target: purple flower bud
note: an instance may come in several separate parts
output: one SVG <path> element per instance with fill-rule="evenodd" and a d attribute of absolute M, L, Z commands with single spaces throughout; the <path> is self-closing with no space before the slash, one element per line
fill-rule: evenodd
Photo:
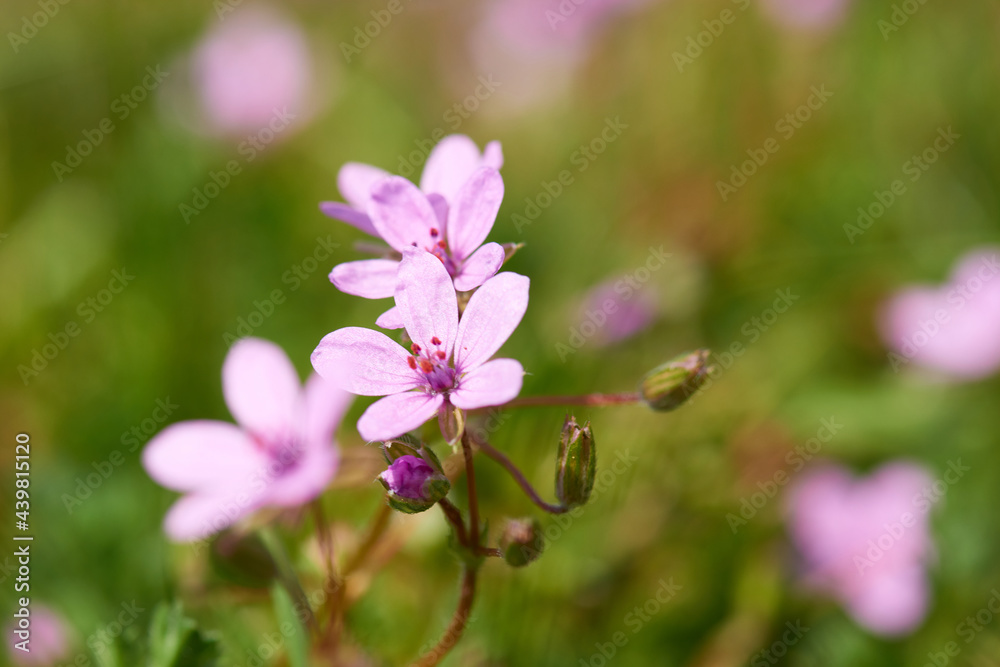
<path fill-rule="evenodd" d="M 449 492 L 450 484 L 446 477 L 425 461 L 413 455 L 403 455 L 393 461 L 386 471 L 379 475 L 379 481 L 388 490 L 388 501 L 393 508 L 406 513 L 415 513 L 425 511 L 435 504 Z"/>

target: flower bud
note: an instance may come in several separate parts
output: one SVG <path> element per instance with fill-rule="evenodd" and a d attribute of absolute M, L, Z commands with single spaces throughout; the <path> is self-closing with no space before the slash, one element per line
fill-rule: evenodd
<path fill-rule="evenodd" d="M 588 501 L 593 488 L 596 469 L 596 448 L 589 421 L 581 428 L 572 416 L 566 416 L 558 447 L 556 473 L 556 496 L 563 505 L 569 507 L 583 505 Z"/>
<path fill-rule="evenodd" d="M 650 371 L 642 380 L 639 386 L 639 393 L 643 401 L 652 409 L 658 411 L 669 411 L 677 408 L 697 392 L 707 379 L 711 368 L 708 364 L 709 350 L 703 349 L 680 355 Z"/>
<path fill-rule="evenodd" d="M 399 511 L 410 514 L 425 511 L 434 505 L 450 491 L 450 483 L 444 475 L 423 459 L 413 455 L 406 454 L 395 459 L 385 472 L 379 475 L 378 479 L 388 492 L 387 499 L 390 506 Z"/>
<path fill-rule="evenodd" d="M 513 567 L 523 567 L 539 558 L 544 548 L 544 536 L 539 522 L 533 518 L 508 520 L 499 541 L 499 547 L 506 562 Z"/>

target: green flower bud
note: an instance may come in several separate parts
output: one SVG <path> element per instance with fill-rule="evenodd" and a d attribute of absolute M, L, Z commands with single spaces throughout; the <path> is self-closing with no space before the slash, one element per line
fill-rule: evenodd
<path fill-rule="evenodd" d="M 544 548 L 544 538 L 540 524 L 536 519 L 522 519 L 508 520 L 500 539 L 499 546 L 505 560 L 511 567 L 523 567 L 539 558 Z"/>
<path fill-rule="evenodd" d="M 585 504 L 589 499 L 593 488 L 596 469 L 596 447 L 589 421 L 580 427 L 572 416 L 567 416 L 562 430 L 558 447 L 556 473 L 556 496 L 564 506 L 571 507 Z"/>
<path fill-rule="evenodd" d="M 639 393 L 643 401 L 652 409 L 658 411 L 669 411 L 677 408 L 694 395 L 705 382 L 712 367 L 708 366 L 709 350 L 703 349 L 680 355 L 650 371 L 642 380 L 639 386 Z"/>

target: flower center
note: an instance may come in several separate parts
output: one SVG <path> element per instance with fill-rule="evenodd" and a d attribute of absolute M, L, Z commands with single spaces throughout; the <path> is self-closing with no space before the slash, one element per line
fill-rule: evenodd
<path fill-rule="evenodd" d="M 449 367 L 447 355 L 442 348 L 442 341 L 435 335 L 431 340 L 434 349 L 424 350 L 416 342 L 411 345 L 412 356 L 407 358 L 407 362 L 410 368 L 418 371 L 424 375 L 428 387 L 435 393 L 445 392 L 453 388 L 455 383 L 455 372 L 453 368 Z"/>

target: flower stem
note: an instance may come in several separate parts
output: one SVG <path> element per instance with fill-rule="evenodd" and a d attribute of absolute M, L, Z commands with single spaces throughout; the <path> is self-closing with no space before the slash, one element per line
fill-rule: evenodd
<path fill-rule="evenodd" d="M 539 507 L 545 511 L 554 514 L 560 514 L 570 511 L 568 507 L 561 505 L 556 505 L 545 502 L 534 489 L 514 463 L 509 460 L 504 454 L 487 443 L 477 442 L 479 449 L 485 454 L 502 465 L 518 483 L 529 498 Z"/>
<path fill-rule="evenodd" d="M 469 527 L 471 546 L 475 548 L 479 547 L 480 541 L 478 503 L 473 458 L 473 453 L 469 437 L 467 432 L 463 431 L 461 442 L 466 466 L 469 512 L 470 516 L 469 521 Z"/>
<path fill-rule="evenodd" d="M 412 667 L 435 667 L 450 651 L 462 637 L 468 622 L 475 596 L 476 580 L 477 575 L 476 568 L 466 566 L 464 570 L 460 596 L 458 605 L 450 623 L 439 643 L 410 666 Z"/>
<path fill-rule="evenodd" d="M 269 527 L 260 529 L 260 536 L 275 565 L 279 581 L 294 602 L 303 608 L 306 616 L 306 624 L 316 635 L 320 636 L 320 628 L 307 597 L 279 537 Z"/>
<path fill-rule="evenodd" d="M 499 407 L 506 408 L 544 406 L 603 406 L 633 404 L 641 401 L 640 396 L 636 391 L 627 393 L 607 394 L 596 393 L 581 395 L 539 396 L 517 398 Z"/>
<path fill-rule="evenodd" d="M 465 548 L 469 548 L 468 538 L 462 516 L 457 507 L 445 498 L 443 498 L 438 503 L 445 515 L 447 519 L 454 529 L 460 545 Z"/>

